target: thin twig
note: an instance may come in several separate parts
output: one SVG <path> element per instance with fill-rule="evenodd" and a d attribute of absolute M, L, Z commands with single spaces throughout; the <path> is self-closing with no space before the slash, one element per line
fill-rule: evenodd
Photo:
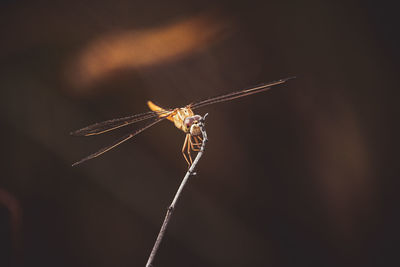
<path fill-rule="evenodd" d="M 175 208 L 177 202 L 182 192 L 184 187 L 188 180 L 191 175 L 197 175 L 194 171 L 197 164 L 204 152 L 206 143 L 208 141 L 206 132 L 204 124 L 205 117 L 209 114 L 205 114 L 201 120 L 199 124 L 201 130 L 203 141 L 200 150 L 197 155 L 189 169 L 185 175 L 177 191 L 173 200 L 168 209 L 163 223 L 154 245 L 147 262 L 145 267 L 151 267 L 154 259 L 158 250 L 160 244 L 163 238 L 172 214 Z"/>

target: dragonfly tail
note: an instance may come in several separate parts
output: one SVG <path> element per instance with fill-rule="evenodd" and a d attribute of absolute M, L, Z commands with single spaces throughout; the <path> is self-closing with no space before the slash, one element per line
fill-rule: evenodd
<path fill-rule="evenodd" d="M 155 104 L 151 101 L 147 101 L 147 104 L 148 106 L 152 111 L 164 114 L 168 111 L 163 108 Z M 173 121 L 172 117 L 170 116 L 167 117 L 168 120 Z M 161 117 L 165 117 L 165 115 L 163 116 L 164 115 L 159 115 L 160 119 Z"/>

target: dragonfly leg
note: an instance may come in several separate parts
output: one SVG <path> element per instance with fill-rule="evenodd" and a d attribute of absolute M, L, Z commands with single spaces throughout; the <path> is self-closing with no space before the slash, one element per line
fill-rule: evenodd
<path fill-rule="evenodd" d="M 202 144 L 203 139 L 199 136 L 195 136 L 194 138 L 195 138 L 197 144 L 198 142 L 198 147 L 200 148 Z"/>
<path fill-rule="evenodd" d="M 191 139 L 191 135 L 189 134 L 187 134 L 188 138 L 187 151 L 190 161 L 189 167 L 190 166 L 191 166 L 193 162 L 191 155 L 191 146 L 193 146 Z"/>
<path fill-rule="evenodd" d="M 199 146 L 200 145 L 198 140 L 196 136 L 192 136 L 194 141 L 193 143 L 195 146 Z"/>
<path fill-rule="evenodd" d="M 193 151 L 197 151 L 201 150 L 199 148 L 200 145 L 197 140 L 195 136 L 193 136 L 193 138 L 196 143 L 191 142 L 191 148 Z M 197 148 L 195 147 L 196 145 L 197 147 Z"/>
<path fill-rule="evenodd" d="M 199 151 L 202 145 L 203 139 L 199 136 L 197 136 L 193 137 L 195 138 Z"/>
<path fill-rule="evenodd" d="M 188 138 L 190 135 L 191 134 L 187 134 L 185 138 L 185 139 L 182 149 L 182 153 L 185 159 L 189 166 L 191 165 L 185 153 L 185 150 L 186 146 L 189 146 L 188 142 Z"/>

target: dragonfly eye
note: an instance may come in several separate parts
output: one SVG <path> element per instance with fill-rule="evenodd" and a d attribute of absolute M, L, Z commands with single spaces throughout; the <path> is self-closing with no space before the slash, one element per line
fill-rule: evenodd
<path fill-rule="evenodd" d="M 194 115 L 193 118 L 196 122 L 199 122 L 201 120 L 201 116 L 199 115 Z"/>
<path fill-rule="evenodd" d="M 186 117 L 184 120 L 184 125 L 188 128 L 192 125 L 194 120 L 193 117 Z"/>

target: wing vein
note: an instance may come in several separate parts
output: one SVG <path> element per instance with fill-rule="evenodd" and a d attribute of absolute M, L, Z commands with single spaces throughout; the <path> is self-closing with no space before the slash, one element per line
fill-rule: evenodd
<path fill-rule="evenodd" d="M 93 124 L 78 130 L 70 133 L 71 135 L 78 136 L 88 136 L 101 134 L 119 128 L 138 122 L 156 117 L 159 117 L 172 111 L 169 110 L 161 112 L 157 112 L 151 111 L 134 115 L 116 119 L 113 119 Z"/>
<path fill-rule="evenodd" d="M 294 77 L 288 77 L 290 78 L 281 79 L 277 81 L 272 82 L 265 84 L 260 85 L 252 88 L 234 92 L 219 96 L 210 98 L 196 103 L 192 105 L 191 106 L 192 109 L 196 109 L 205 106 L 217 103 L 231 100 L 245 96 L 251 95 L 257 93 L 269 90 L 271 87 L 280 84 L 282 84 L 291 79 L 296 78 Z"/>
<path fill-rule="evenodd" d="M 97 157 L 105 153 L 123 143 L 130 139 L 138 134 L 154 125 L 163 120 L 167 118 L 165 117 L 161 117 L 163 118 L 158 118 L 141 128 L 122 137 L 110 145 L 109 145 L 90 155 L 71 165 L 75 166 L 82 163 L 86 161 Z"/>

